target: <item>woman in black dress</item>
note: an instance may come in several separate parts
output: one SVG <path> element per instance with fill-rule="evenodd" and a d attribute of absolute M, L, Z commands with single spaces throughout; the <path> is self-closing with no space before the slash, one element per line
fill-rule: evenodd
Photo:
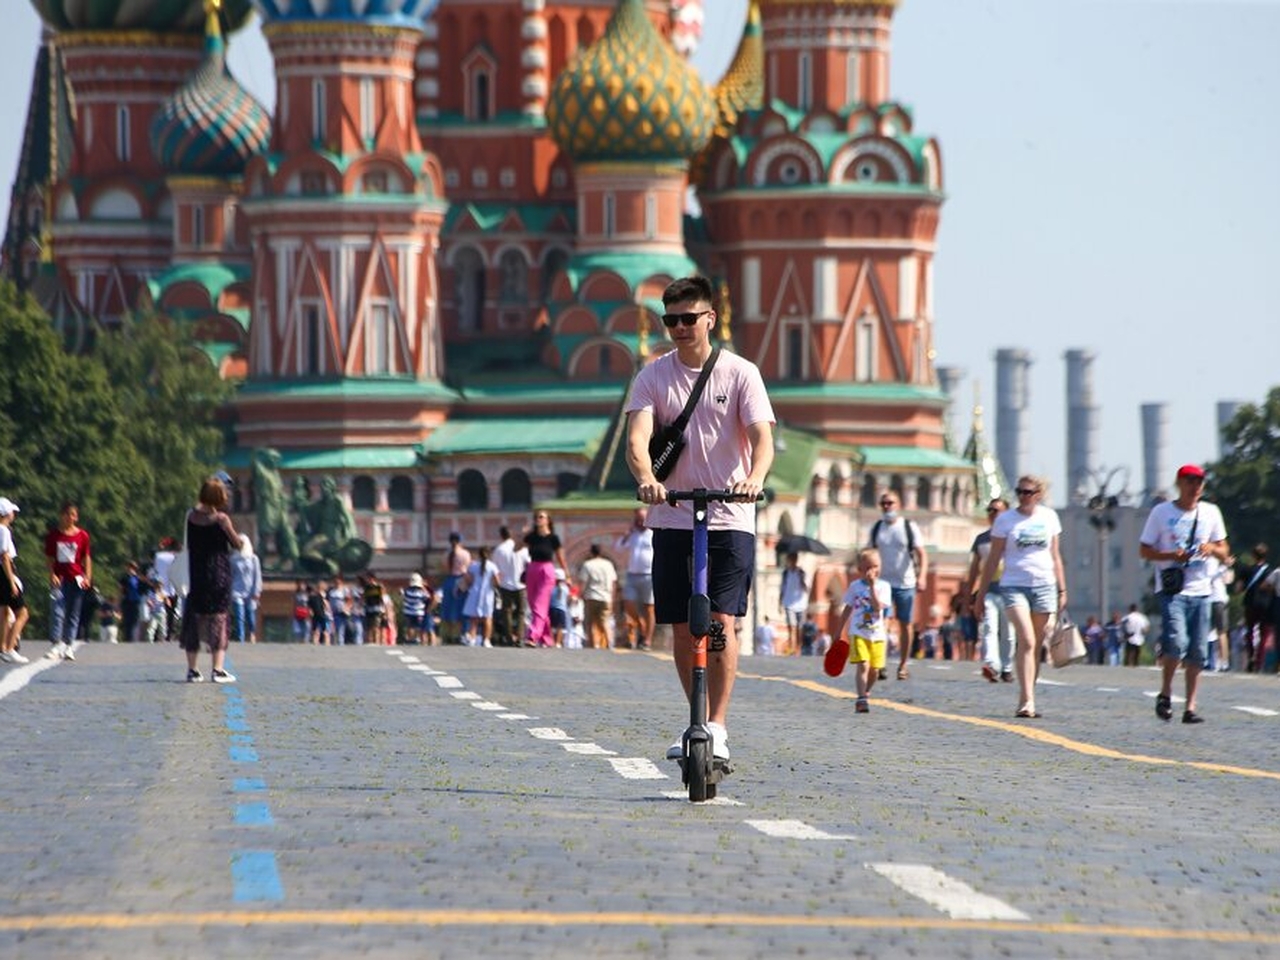
<path fill-rule="evenodd" d="M 231 551 L 241 549 L 242 540 L 226 511 L 229 499 L 226 485 L 216 477 L 210 477 L 202 485 L 197 506 L 188 513 L 186 525 L 186 548 L 189 554 L 190 586 L 184 609 L 180 642 L 186 652 L 188 665 L 187 682 L 200 682 L 204 679 L 196 666 L 201 646 L 207 646 L 212 653 L 212 680 L 216 683 L 234 683 L 236 678 L 224 669 L 224 662 L 229 636 L 229 614 L 231 603 Z"/>

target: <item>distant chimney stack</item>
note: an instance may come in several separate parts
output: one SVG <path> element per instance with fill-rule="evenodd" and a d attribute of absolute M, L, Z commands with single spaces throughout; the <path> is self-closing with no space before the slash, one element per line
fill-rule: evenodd
<path fill-rule="evenodd" d="M 1147 403 L 1141 405 L 1141 417 L 1143 456 L 1143 499 L 1147 503 L 1166 498 L 1172 481 L 1167 449 L 1168 429 L 1168 405 L 1164 403 Z"/>
<path fill-rule="evenodd" d="M 1099 409 L 1094 400 L 1092 366 L 1096 356 L 1093 352 L 1081 349 L 1071 349 L 1064 354 L 1067 367 L 1066 389 L 1067 409 L 1067 484 L 1069 502 L 1079 504 L 1088 500 L 1094 475 L 1099 465 L 1098 450 L 1098 431 Z"/>
<path fill-rule="evenodd" d="M 1029 351 L 1013 348 L 1002 348 L 996 351 L 996 455 L 1008 478 L 1015 483 L 1028 467 L 1029 455 L 1029 371 L 1032 361 Z"/>
<path fill-rule="evenodd" d="M 959 398 L 959 390 L 966 376 L 966 369 L 955 366 L 937 366 L 935 370 L 938 378 L 940 390 L 947 396 L 949 402 L 946 417 L 947 435 L 954 443 L 957 439 L 955 415 Z"/>

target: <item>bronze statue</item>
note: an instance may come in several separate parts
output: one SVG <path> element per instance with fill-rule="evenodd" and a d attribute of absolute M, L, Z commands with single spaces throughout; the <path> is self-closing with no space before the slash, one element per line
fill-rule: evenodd
<path fill-rule="evenodd" d="M 281 455 L 273 448 L 255 450 L 253 457 L 253 480 L 255 495 L 259 556 L 268 556 L 273 539 L 277 558 L 275 569 L 282 570 L 292 569 L 296 566 L 299 555 L 297 540 L 289 520 L 283 484 L 279 471 Z"/>

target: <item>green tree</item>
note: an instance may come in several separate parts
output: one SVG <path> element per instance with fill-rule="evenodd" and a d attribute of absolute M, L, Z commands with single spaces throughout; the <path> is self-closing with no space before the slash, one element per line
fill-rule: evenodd
<path fill-rule="evenodd" d="M 1269 544 L 1274 554 L 1280 547 L 1280 387 L 1272 389 L 1262 404 L 1245 404 L 1223 431 L 1229 447 L 1227 454 L 1208 468 L 1208 494 L 1222 509 L 1230 539 L 1236 552 L 1241 555 L 1259 541 Z"/>
<path fill-rule="evenodd" d="M 27 587 L 33 619 L 28 635 L 40 636 L 47 626 L 46 579 L 43 539 L 66 499 L 79 504 L 82 523 L 93 539 L 95 581 L 102 592 L 112 597 L 126 560 L 146 559 L 161 534 L 180 535 L 183 508 L 192 502 L 200 480 L 221 454 L 221 434 L 214 418 L 229 389 L 180 332 L 152 319 L 126 323 L 118 333 L 100 333 L 93 352 L 82 357 L 66 353 L 48 318 L 29 297 L 19 295 L 11 284 L 1 283 L 0 292 L 0 493 L 18 502 L 22 510 L 15 525 L 19 571 Z"/>

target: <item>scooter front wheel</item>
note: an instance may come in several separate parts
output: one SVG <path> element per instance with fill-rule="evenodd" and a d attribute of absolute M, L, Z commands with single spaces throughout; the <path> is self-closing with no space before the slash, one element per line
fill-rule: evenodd
<path fill-rule="evenodd" d="M 709 741 L 702 740 L 689 742 L 689 752 L 686 760 L 685 771 L 690 802 L 701 802 L 714 797 L 715 785 L 708 782 L 708 774 L 711 764 L 711 745 Z"/>

